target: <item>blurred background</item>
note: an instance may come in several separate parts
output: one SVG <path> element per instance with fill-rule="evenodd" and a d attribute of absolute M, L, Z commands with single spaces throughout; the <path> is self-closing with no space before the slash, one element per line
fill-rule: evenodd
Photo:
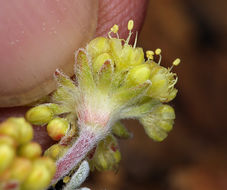
<path fill-rule="evenodd" d="M 227 56 L 226 52 L 227 48 L 227 15 L 226 13 L 227 1 L 223 0 L 211 1 L 213 0 L 170 0 L 172 1 L 161 0 L 157 1 L 150 1 L 147 8 L 147 15 L 140 36 L 138 46 L 142 47 L 146 50 L 160 48 L 162 49 L 162 65 L 171 66 L 172 61 L 177 57 L 181 58 L 182 62 L 178 67 L 174 68 L 174 72 L 178 73 L 179 81 L 176 88 L 180 89 L 175 100 L 171 103 L 176 112 L 176 117 L 174 128 L 169 134 L 168 138 L 160 143 L 154 142 L 146 136 L 142 127 L 136 120 L 125 121 L 126 126 L 134 134 L 134 138 L 120 141 L 120 145 L 122 154 L 122 160 L 118 172 L 95 172 L 90 176 L 88 181 L 85 185 L 95 190 L 170 190 L 227 190 L 227 126 L 226 122 L 227 106 Z"/>

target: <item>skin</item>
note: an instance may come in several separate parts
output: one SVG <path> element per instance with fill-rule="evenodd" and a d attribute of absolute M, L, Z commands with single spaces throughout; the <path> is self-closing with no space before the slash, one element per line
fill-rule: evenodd
<path fill-rule="evenodd" d="M 24 105 L 34 101 L 48 94 L 55 89 L 55 83 L 53 79 L 53 74 L 56 68 L 61 68 L 66 73 L 72 75 L 74 61 L 73 60 L 75 50 L 86 45 L 88 41 L 96 36 L 106 36 L 109 30 L 114 24 L 118 24 L 120 37 L 124 38 L 128 36 L 127 23 L 129 19 L 134 19 L 134 31 L 139 31 L 144 18 L 147 2 L 146 0 L 99 0 L 89 1 L 69 0 L 65 1 L 59 0 L 34 0 L 30 1 L 24 0 L 19 1 L 15 0 L 8 1 L 0 0 L 0 39 L 1 43 L 0 50 L 0 107 L 0 119 L 1 121 L 10 116 L 23 116 L 26 110 L 24 107 L 14 107 Z M 43 127 L 36 127 L 35 141 L 36 139 L 46 148 L 50 143 L 49 139 Z"/>

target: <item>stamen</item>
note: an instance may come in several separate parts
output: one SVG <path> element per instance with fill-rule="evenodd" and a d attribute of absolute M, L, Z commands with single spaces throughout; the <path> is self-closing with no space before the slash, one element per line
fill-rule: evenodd
<path fill-rule="evenodd" d="M 115 33 L 116 35 L 119 40 L 118 29 L 119 31 L 119 26 L 115 24 L 110 30 L 110 33 L 109 31 L 108 35 L 110 39 L 112 38 L 111 34 L 113 31 L 114 35 Z"/>
<path fill-rule="evenodd" d="M 128 30 L 131 31 L 133 29 L 134 25 L 134 21 L 133 20 L 129 20 L 128 23 Z"/>
<path fill-rule="evenodd" d="M 118 32 L 119 28 L 119 26 L 115 24 L 111 29 L 111 33 L 112 32 L 116 34 Z"/>
<path fill-rule="evenodd" d="M 132 34 L 132 30 L 134 26 L 134 21 L 133 20 L 129 20 L 128 22 L 128 26 L 129 34 L 127 40 L 125 42 L 127 45 L 129 42 Z"/>
<path fill-rule="evenodd" d="M 168 88 L 170 89 L 174 87 L 178 80 L 178 77 L 176 77 L 174 81 L 173 80 L 172 84 L 170 84 Z"/>
<path fill-rule="evenodd" d="M 178 58 L 174 60 L 172 64 L 175 66 L 178 66 L 180 64 L 181 60 Z"/>
<path fill-rule="evenodd" d="M 160 56 L 159 57 L 158 65 L 160 65 L 162 57 L 161 54 L 161 50 L 162 49 L 158 48 L 155 50 L 155 54 Z"/>
<path fill-rule="evenodd" d="M 138 36 L 138 32 L 136 32 L 136 35 L 134 43 L 133 48 L 136 48 L 137 40 Z"/>
<path fill-rule="evenodd" d="M 170 68 L 170 72 L 174 66 L 178 66 L 180 64 L 181 60 L 178 58 L 174 60 L 171 67 Z"/>
<path fill-rule="evenodd" d="M 154 52 L 150 50 L 149 50 L 147 51 L 146 52 L 146 56 L 149 60 L 153 60 L 154 56 L 153 58 Z"/>
<path fill-rule="evenodd" d="M 159 48 L 158 47 L 155 51 L 156 56 L 157 55 L 160 55 L 161 53 L 161 49 Z"/>

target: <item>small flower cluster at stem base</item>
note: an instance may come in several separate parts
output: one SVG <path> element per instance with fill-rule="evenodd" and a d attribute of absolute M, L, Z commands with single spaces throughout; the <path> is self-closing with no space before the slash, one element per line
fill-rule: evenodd
<path fill-rule="evenodd" d="M 18 190 L 16 189 L 25 190 L 42 190 L 48 187 L 53 176 L 54 176 L 56 168 L 54 161 L 50 158 L 42 155 L 42 151 L 41 146 L 37 143 L 31 141 L 33 137 L 33 129 L 31 125 L 23 118 L 16 118 L 12 117 L 1 123 L 0 124 L 0 189 L 5 190 Z"/>
<path fill-rule="evenodd" d="M 75 57 L 75 81 L 58 70 L 53 74 L 58 84 L 56 91 L 51 94 L 50 102 L 31 108 L 26 115 L 26 119 L 33 124 L 38 125 L 47 125 L 47 130 L 50 137 L 58 142 L 47 150 L 44 154 L 51 157 L 56 161 L 57 169 L 52 184 L 54 184 L 65 176 L 71 175 L 80 162 L 85 159 L 89 161 L 91 169 L 103 170 L 116 169 L 121 157 L 116 138 L 129 138 L 133 135 L 118 121 L 129 118 L 138 119 L 143 126 L 147 135 L 155 141 L 162 141 L 167 137 L 167 133 L 172 129 L 175 117 L 174 109 L 166 103 L 174 99 L 177 93 L 175 86 L 178 78 L 172 71 L 173 67 L 179 65 L 180 59 L 174 60 L 170 68 L 166 68 L 161 65 L 161 49 L 158 48 L 154 51 L 148 50 L 145 54 L 142 48 L 136 47 L 137 38 L 137 34 L 133 45 L 128 44 L 133 33 L 133 28 L 134 24 L 131 19 L 128 24 L 129 35 L 127 39 L 120 39 L 118 32 L 119 28 L 118 25 L 114 25 L 108 34 L 108 37 L 97 37 L 88 44 L 85 49 L 82 48 L 77 51 Z"/>

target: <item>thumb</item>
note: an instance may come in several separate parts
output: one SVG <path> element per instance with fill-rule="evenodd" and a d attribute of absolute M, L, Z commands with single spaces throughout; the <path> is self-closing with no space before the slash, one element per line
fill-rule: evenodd
<path fill-rule="evenodd" d="M 0 107 L 13 106 L 22 105 L 36 100 L 49 93 L 55 88 L 55 84 L 53 80 L 53 74 L 56 68 L 62 68 L 68 74 L 72 74 L 74 58 L 74 51 L 80 47 L 84 46 L 93 36 L 96 28 L 98 5 L 98 0 L 90 1 L 71 0 L 63 1 L 35 0 L 31 1 L 23 0 L 18 1 L 14 0 L 8 1 L 0 0 L 0 42 L 1 40 L 0 53 Z"/>

